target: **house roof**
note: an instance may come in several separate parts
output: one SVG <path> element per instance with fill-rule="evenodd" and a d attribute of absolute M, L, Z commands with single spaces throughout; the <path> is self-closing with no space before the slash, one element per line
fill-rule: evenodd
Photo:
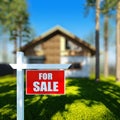
<path fill-rule="evenodd" d="M 89 50 L 91 53 L 91 55 L 94 55 L 96 50 L 95 51 L 95 47 L 92 46 L 88 43 L 82 40 L 78 37 L 68 31 L 63 28 L 59 26 L 57 26 L 49 30 L 47 31 L 49 32 L 46 32 L 40 36 L 34 39 L 30 42 L 24 46 L 22 48 L 21 46 L 21 51 L 23 51 L 23 52 L 27 50 L 29 48 L 38 44 L 39 42 L 39 44 L 44 42 L 56 35 L 61 35 L 67 38 L 73 42 L 74 43 L 78 45 L 78 46 L 82 46 Z"/>

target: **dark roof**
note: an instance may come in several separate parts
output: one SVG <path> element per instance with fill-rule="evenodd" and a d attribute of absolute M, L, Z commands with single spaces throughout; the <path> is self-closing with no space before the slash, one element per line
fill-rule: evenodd
<path fill-rule="evenodd" d="M 14 72 L 13 68 L 8 64 L 4 63 L 0 63 L 0 76 L 9 75 L 9 74 L 13 74 Z"/>
<path fill-rule="evenodd" d="M 73 42 L 74 43 L 78 45 L 78 46 L 82 46 L 81 45 L 90 51 L 92 55 L 94 55 L 96 50 L 95 51 L 95 47 L 92 46 L 88 43 L 82 40 L 73 34 L 71 33 L 59 26 L 57 26 L 51 29 L 47 32 L 38 37 L 34 39 L 30 42 L 24 46 L 22 48 L 21 46 L 21 51 L 23 51 L 23 52 L 27 50 L 29 48 L 38 44 L 39 42 L 39 44 L 44 42 L 56 35 L 61 35 L 67 38 Z"/>

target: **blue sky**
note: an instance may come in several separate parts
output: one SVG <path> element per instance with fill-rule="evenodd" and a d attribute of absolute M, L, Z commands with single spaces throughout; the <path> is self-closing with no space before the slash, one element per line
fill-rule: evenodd
<path fill-rule="evenodd" d="M 87 34 L 91 31 L 94 31 L 94 27 L 95 27 L 94 23 L 95 19 L 94 14 L 88 14 L 87 18 L 86 16 L 85 18 L 85 8 L 84 3 L 85 5 L 85 0 L 28 0 L 28 11 L 30 15 L 30 22 L 35 31 L 37 36 L 38 36 L 42 33 L 53 27 L 57 25 L 59 25 L 63 27 L 79 37 L 84 39 Z"/>

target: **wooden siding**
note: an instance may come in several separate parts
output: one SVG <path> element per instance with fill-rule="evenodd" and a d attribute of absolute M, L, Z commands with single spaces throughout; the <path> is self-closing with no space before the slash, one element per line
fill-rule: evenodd
<path fill-rule="evenodd" d="M 44 63 L 51 64 L 60 63 L 60 60 L 62 56 L 89 56 L 91 55 L 89 50 L 85 48 L 85 47 L 81 45 L 80 47 L 79 45 L 80 49 L 79 48 L 77 49 L 71 49 L 71 46 L 70 49 L 68 49 L 64 46 L 66 46 L 66 41 L 67 39 L 63 36 L 59 35 L 55 35 L 55 36 L 45 41 L 46 42 L 39 43 L 30 47 L 25 51 L 25 55 L 28 56 L 36 56 L 34 57 L 44 56 L 45 58 L 45 59 Z M 75 42 L 74 44 L 72 40 L 71 42 L 70 40 L 71 44 L 75 45 L 73 44 L 77 45 Z"/>
<path fill-rule="evenodd" d="M 61 36 L 57 35 L 53 37 L 47 41 L 42 44 L 42 47 L 44 51 L 45 59 L 45 63 L 50 63 L 55 64 L 56 63 L 60 63 L 60 37 Z"/>
<path fill-rule="evenodd" d="M 34 47 L 29 48 L 24 52 L 26 56 L 43 56 L 44 55 L 44 51 L 40 49 L 41 50 L 35 50 L 35 47 L 37 46 L 32 46 Z M 36 45 L 39 46 L 41 44 Z"/>
<path fill-rule="evenodd" d="M 82 48 L 82 50 L 81 51 L 75 50 L 69 50 L 61 51 L 61 56 L 90 56 L 90 52 L 86 49 Z"/>

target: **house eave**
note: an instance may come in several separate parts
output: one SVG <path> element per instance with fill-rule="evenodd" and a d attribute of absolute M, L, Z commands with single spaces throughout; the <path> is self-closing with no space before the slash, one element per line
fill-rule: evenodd
<path fill-rule="evenodd" d="M 40 43 L 38 44 L 42 44 L 42 43 L 47 41 L 49 39 L 56 35 L 60 35 L 65 37 L 72 41 L 74 43 L 79 46 L 82 46 L 90 51 L 91 55 L 91 56 L 95 55 L 95 53 L 96 49 L 92 46 L 86 42 L 82 40 L 76 36 L 64 29 L 58 26 L 54 28 L 45 33 L 38 37 L 33 40 L 24 46 L 19 49 L 24 52 L 29 48 L 33 47 L 37 44 Z"/>

